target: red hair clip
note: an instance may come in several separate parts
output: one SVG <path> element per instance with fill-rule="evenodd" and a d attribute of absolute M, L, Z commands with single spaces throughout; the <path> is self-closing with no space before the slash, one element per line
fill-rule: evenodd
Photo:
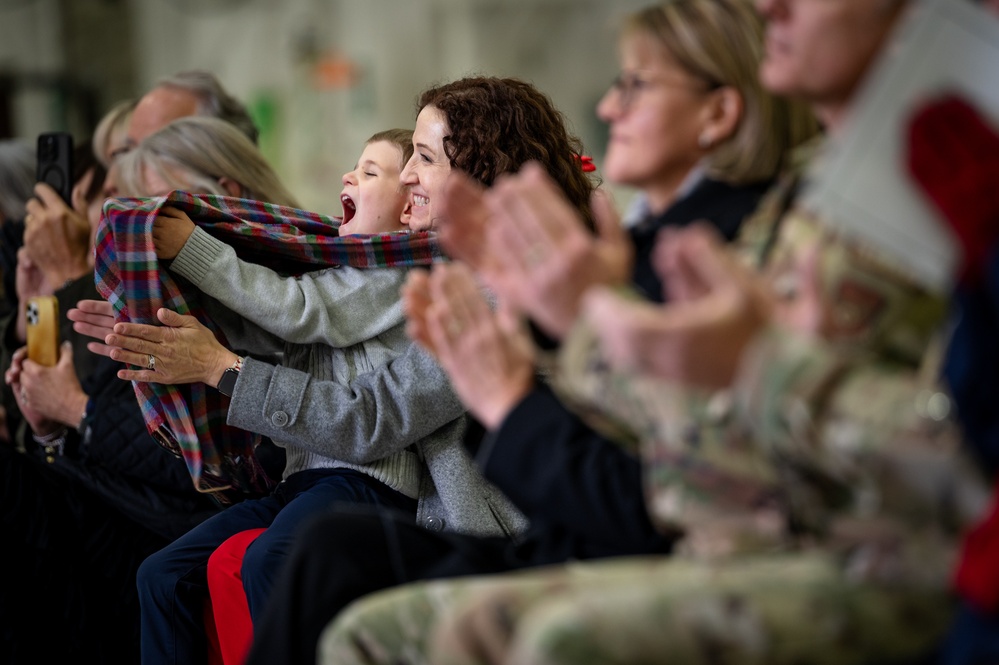
<path fill-rule="evenodd" d="M 594 165 L 592 157 L 583 155 L 584 156 L 573 154 L 574 159 L 579 163 L 581 168 L 583 172 L 587 173 L 596 171 L 596 166 Z"/>

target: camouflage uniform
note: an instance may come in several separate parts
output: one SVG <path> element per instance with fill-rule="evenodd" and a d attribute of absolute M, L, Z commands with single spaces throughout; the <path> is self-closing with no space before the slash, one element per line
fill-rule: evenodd
<path fill-rule="evenodd" d="M 626 559 L 555 567 L 493 578 L 434 582 L 387 591 L 353 605 L 327 631 L 319 648 L 322 662 L 544 663 L 725 662 L 880 662 L 917 656 L 941 635 L 949 618 L 948 585 L 958 532 L 983 508 L 987 494 L 980 480 L 962 458 L 948 398 L 937 386 L 939 333 L 947 304 L 880 258 L 844 239 L 800 210 L 787 208 L 796 180 L 784 180 L 744 228 L 739 240 L 741 255 L 764 275 L 780 298 L 794 298 L 803 256 L 815 251 L 826 312 L 820 340 L 773 327 L 759 336 L 746 354 L 732 390 L 709 396 L 650 377 L 607 370 L 591 330 L 581 323 L 563 346 L 556 381 L 564 398 L 602 427 L 622 435 L 622 445 L 635 446 L 643 459 L 649 512 L 662 530 L 684 534 L 672 558 Z"/>

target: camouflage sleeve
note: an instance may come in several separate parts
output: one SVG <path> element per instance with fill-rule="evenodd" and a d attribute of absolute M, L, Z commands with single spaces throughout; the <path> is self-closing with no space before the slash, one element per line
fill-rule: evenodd
<path fill-rule="evenodd" d="M 747 505 L 754 511 L 767 509 L 772 503 L 778 479 L 770 462 L 757 448 L 725 435 L 728 419 L 724 396 L 716 398 L 647 376 L 613 370 L 602 360 L 596 335 L 586 322 L 580 321 L 563 344 L 551 383 L 561 398 L 595 428 L 628 449 L 637 451 L 642 459 L 646 499 L 650 516 L 662 532 L 674 533 L 698 524 L 700 534 L 707 524 L 720 525 L 743 519 Z"/>
<path fill-rule="evenodd" d="M 915 369 L 860 353 L 850 353 L 821 341 L 774 328 L 760 335 L 746 355 L 733 390 L 710 396 L 646 376 L 615 371 L 602 361 L 596 335 L 582 322 L 564 343 L 554 381 L 557 390 L 597 427 L 640 451 L 649 513 L 661 530 L 687 533 L 679 551 L 695 556 L 714 555 L 778 546 L 787 536 L 788 518 L 805 531 L 834 535 L 830 531 L 852 522 L 839 519 L 843 513 L 862 512 L 869 527 L 871 516 L 904 514 L 914 522 L 943 524 L 967 521 L 981 509 L 982 487 L 958 453 L 958 440 L 947 396 Z M 843 538 L 850 541 L 867 535 L 849 533 Z"/>
<path fill-rule="evenodd" d="M 736 418 L 771 459 L 779 460 L 799 478 L 809 475 L 813 480 L 811 491 L 797 493 L 796 519 L 806 526 L 828 529 L 834 512 L 840 516 L 881 514 L 910 527 L 931 524 L 961 528 L 981 512 L 985 489 L 981 478 L 965 453 L 949 397 L 938 381 L 936 349 L 927 349 L 924 368 L 916 368 L 881 357 L 846 353 L 823 341 L 775 328 L 760 336 L 746 354 L 733 395 Z M 849 541 L 852 534 L 839 534 Z"/>
<path fill-rule="evenodd" d="M 910 449 L 915 441 L 933 441 L 935 446 L 949 446 L 956 441 L 949 397 L 934 379 L 932 368 L 923 372 L 867 354 L 844 352 L 817 338 L 795 333 L 775 326 L 760 335 L 746 352 L 733 391 L 733 398 L 739 418 L 758 440 L 786 455 L 830 457 L 826 465 L 836 465 L 837 450 L 859 452 L 882 449 L 893 441 L 907 439 L 906 447 Z"/>

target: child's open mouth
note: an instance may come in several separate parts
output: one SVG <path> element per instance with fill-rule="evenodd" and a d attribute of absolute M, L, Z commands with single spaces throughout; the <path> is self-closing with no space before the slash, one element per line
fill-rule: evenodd
<path fill-rule="evenodd" d="M 340 198 L 343 210 L 343 216 L 341 226 L 346 224 L 356 215 L 356 206 L 352 199 L 346 194 L 342 194 Z"/>

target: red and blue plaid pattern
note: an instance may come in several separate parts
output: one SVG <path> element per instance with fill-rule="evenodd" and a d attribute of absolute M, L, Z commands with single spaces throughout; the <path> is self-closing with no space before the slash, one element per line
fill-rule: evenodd
<path fill-rule="evenodd" d="M 296 275 L 334 265 L 346 265 L 360 268 L 427 265 L 444 259 L 433 234 L 424 232 L 338 237 L 338 220 L 316 213 L 244 199 L 174 192 L 154 199 L 108 199 L 97 237 L 95 273 L 98 290 L 114 307 L 116 321 L 160 325 L 154 313 L 161 307 L 197 317 L 225 345 L 224 335 L 204 312 L 193 287 L 176 282 L 166 270 L 161 270 L 154 248 L 152 233 L 154 220 L 165 205 L 184 211 L 200 228 L 233 247 L 241 259 L 267 266 L 283 274 Z M 252 452 L 260 437 L 225 424 L 229 399 L 205 384 L 169 385 L 134 382 L 134 388 L 150 433 L 173 453 L 183 457 L 198 491 L 213 492 L 223 502 L 231 501 L 233 494 L 266 492 L 272 484 L 256 461 Z"/>

